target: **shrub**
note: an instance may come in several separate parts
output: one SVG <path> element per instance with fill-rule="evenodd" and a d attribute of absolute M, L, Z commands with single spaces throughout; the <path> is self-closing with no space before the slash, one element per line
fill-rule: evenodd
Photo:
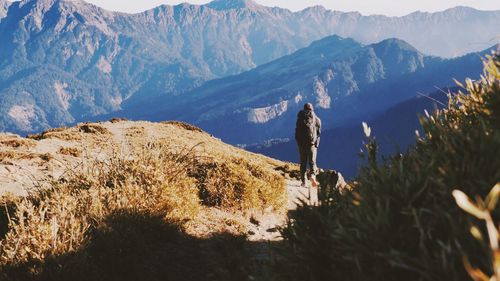
<path fill-rule="evenodd" d="M 78 148 L 74 147 L 62 147 L 59 149 L 59 153 L 63 155 L 66 155 L 76 157 L 80 157 L 82 152 Z"/>
<path fill-rule="evenodd" d="M 107 159 L 84 162 L 81 169 L 69 172 L 61 181 L 53 183 L 50 189 L 38 191 L 29 197 L 17 200 L 14 204 L 14 212 L 10 214 L 9 230 L 0 244 L 0 265 L 24 264 L 36 271 L 36 265 L 50 257 L 74 252 L 84 246 L 90 233 L 104 222 L 105 218 L 116 212 L 135 212 L 161 216 L 166 220 L 180 226 L 191 219 L 195 218 L 200 208 L 197 190 L 192 179 L 187 176 L 185 165 L 191 160 L 189 155 L 172 154 L 168 148 L 158 144 L 148 144 L 134 156 L 125 158 L 118 155 L 112 155 Z"/>
<path fill-rule="evenodd" d="M 197 179 L 200 196 L 206 205 L 238 210 L 247 210 L 251 209 L 260 210 L 271 208 L 277 211 L 283 211 L 286 203 L 286 195 L 284 179 L 278 172 L 269 171 L 261 167 L 257 164 L 251 163 L 248 159 L 238 158 L 225 158 L 218 161 L 213 159 L 206 159 L 197 163 L 191 171 L 190 175 Z"/>
<path fill-rule="evenodd" d="M 286 199 L 284 178 L 274 168 L 277 161 L 247 153 L 225 145 L 187 148 L 176 142 L 165 140 L 145 143 L 143 138 L 124 150 L 110 140 L 109 147 L 99 147 L 98 153 L 82 153 L 76 163 L 56 182 L 51 183 L 49 189 L 40 189 L 25 198 L 3 198 L 0 222 L 8 222 L 8 228 L 0 230 L 0 280 L 138 280 L 142 278 L 153 280 L 246 280 L 255 267 L 249 256 L 245 236 L 248 219 L 243 214 L 248 211 L 272 208 L 279 211 L 284 210 Z M 205 199 L 210 208 L 202 205 L 201 187 L 211 192 Z M 59 153 L 72 155 L 78 153 L 70 148 L 60 148 Z M 77 129 L 68 129 L 71 133 L 81 134 Z M 96 137 L 102 136 L 96 131 Z"/>
<path fill-rule="evenodd" d="M 53 138 L 58 139 L 71 141 L 74 140 L 78 141 L 81 140 L 81 136 L 68 131 L 70 130 L 67 128 L 61 127 L 63 128 L 56 128 L 50 129 L 39 134 L 31 134 L 27 136 L 28 139 L 40 141 L 40 140 L 49 139 Z"/>
<path fill-rule="evenodd" d="M 421 119 L 425 134 L 406 154 L 393 156 L 380 164 L 375 161 L 377 145 L 373 139 L 366 144 L 367 166 L 362 168 L 353 191 L 346 195 L 327 198 L 319 208 L 304 207 L 298 210 L 296 218 L 283 232 L 288 244 L 283 279 L 294 280 L 469 280 L 462 262 L 463 255 L 467 255 L 472 263 L 488 274 L 493 273 L 487 249 L 482 244 L 477 242 L 467 231 L 474 220 L 459 210 L 452 197 L 452 190 L 458 187 L 466 193 L 485 197 L 492 186 L 500 180 L 500 56 L 496 55 L 485 61 L 485 72 L 481 80 L 475 83 L 468 80 L 464 88 L 468 93 L 460 92 L 451 98 L 447 109 Z M 497 209 L 492 215 L 497 224 L 499 213 Z"/>

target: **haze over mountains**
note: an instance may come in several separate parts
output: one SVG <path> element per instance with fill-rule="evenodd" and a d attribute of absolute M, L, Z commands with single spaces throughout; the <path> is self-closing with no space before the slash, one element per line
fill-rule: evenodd
<path fill-rule="evenodd" d="M 443 59 L 436 57 L 425 56 L 407 43 L 398 39 L 388 39 L 375 44 L 363 45 L 351 39 L 346 39 L 336 36 L 331 36 L 315 42 L 310 46 L 292 54 L 239 75 L 211 81 L 187 93 L 180 102 L 169 103 L 163 100 L 155 100 L 138 108 L 134 114 L 132 109 L 126 110 L 132 118 L 152 120 L 162 120 L 176 117 L 197 125 L 230 143 L 245 144 L 261 143 L 270 139 L 292 137 L 297 114 L 305 102 L 311 102 L 316 108 L 325 129 L 359 123 L 421 93 L 435 92 L 435 87 L 446 87 L 454 84 L 453 78 L 462 80 L 468 77 L 477 78 L 482 69 L 481 54 L 472 54 L 453 59 Z M 154 104 L 164 104 L 163 108 L 156 106 L 157 112 Z"/>
<path fill-rule="evenodd" d="M 358 13 L 342 13 L 314 7 L 294 13 L 285 9 L 264 7 L 249 0 L 218 0 L 203 6 L 184 4 L 173 6 L 163 6 L 135 15 L 110 12 L 81 1 L 47 0 L 25 0 L 10 4 L 4 0 L 0 0 L 0 105 L 0 130 L 26 133 L 79 121 L 129 108 L 133 108 L 161 95 L 166 104 L 176 102 L 184 98 L 184 94 L 210 80 L 240 73 L 267 63 L 305 47 L 314 41 L 333 34 L 352 38 L 364 44 L 377 42 L 390 37 L 404 39 L 423 53 L 450 57 L 484 49 L 492 45 L 500 24 L 500 11 L 486 12 L 460 7 L 437 13 L 414 13 L 404 17 L 363 16 Z"/>

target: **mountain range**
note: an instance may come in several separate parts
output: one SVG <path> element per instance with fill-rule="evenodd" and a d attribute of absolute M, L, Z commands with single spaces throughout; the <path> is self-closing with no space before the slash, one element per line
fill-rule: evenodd
<path fill-rule="evenodd" d="M 398 39 L 388 39 L 374 44 L 364 45 L 353 40 L 334 36 L 330 36 L 292 54 L 238 75 L 210 81 L 188 93 L 178 102 L 168 102 L 164 100 L 154 100 L 135 109 L 127 109 L 128 117 L 135 119 L 160 120 L 174 118 L 193 123 L 228 142 L 245 145 L 272 140 L 292 137 L 297 113 L 306 102 L 313 103 L 325 129 L 329 129 L 359 122 L 372 118 L 399 103 L 417 96 L 418 92 L 425 93 L 434 91 L 436 87 L 447 87 L 454 84 L 453 79 L 463 80 L 467 77 L 478 78 L 483 65 L 481 59 L 489 50 L 452 59 L 444 59 L 424 55 L 407 43 Z M 158 104 L 165 104 L 161 108 Z"/>
<path fill-rule="evenodd" d="M 492 44 L 500 24 L 500 11 L 489 12 L 460 7 L 437 13 L 414 13 L 404 17 L 364 16 L 358 13 L 345 13 L 327 10 L 318 6 L 294 13 L 286 9 L 266 7 L 249 0 L 217 0 L 205 5 L 182 4 L 174 6 L 165 5 L 137 14 L 127 14 L 107 11 L 81 0 L 25 0 L 12 3 L 0 0 L 0 107 L 0 130 L 21 133 L 37 132 L 47 128 L 85 120 L 129 108 L 136 108 L 152 100 L 163 100 L 158 109 L 179 102 L 189 92 L 211 80 L 239 74 L 290 54 L 326 36 L 334 34 L 355 39 L 363 44 L 373 43 L 391 37 L 404 39 L 424 53 L 449 57 L 483 49 Z"/>

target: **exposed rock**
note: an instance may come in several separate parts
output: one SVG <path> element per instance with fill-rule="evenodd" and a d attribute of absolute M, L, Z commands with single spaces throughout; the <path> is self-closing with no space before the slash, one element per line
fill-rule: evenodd
<path fill-rule="evenodd" d="M 0 21 L 6 16 L 8 9 L 11 3 L 8 1 L 4 0 L 0 0 Z"/>
<path fill-rule="evenodd" d="M 336 171 L 332 170 L 321 170 L 319 174 L 315 177 L 319 181 L 320 187 L 320 196 L 326 196 L 336 190 L 340 191 L 342 194 L 345 190 L 350 188 L 350 187 L 343 178 L 342 174 Z"/>
<path fill-rule="evenodd" d="M 269 121 L 278 117 L 287 112 L 289 102 L 287 101 L 283 101 L 279 103 L 268 107 L 251 109 L 248 114 L 248 121 L 252 123 L 262 124 L 265 123 L 269 122 Z"/>

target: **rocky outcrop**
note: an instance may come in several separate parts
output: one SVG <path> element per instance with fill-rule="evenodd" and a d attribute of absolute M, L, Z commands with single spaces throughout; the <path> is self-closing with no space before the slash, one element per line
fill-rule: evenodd
<path fill-rule="evenodd" d="M 321 170 L 319 174 L 316 177 L 317 181 L 318 181 L 320 186 L 319 197 L 324 199 L 328 196 L 333 192 L 338 191 L 342 193 L 346 192 L 347 190 L 351 188 L 347 183 L 341 173 L 334 170 Z"/>
<path fill-rule="evenodd" d="M 0 21 L 6 16 L 8 9 L 11 3 L 5 0 L 0 0 Z"/>

